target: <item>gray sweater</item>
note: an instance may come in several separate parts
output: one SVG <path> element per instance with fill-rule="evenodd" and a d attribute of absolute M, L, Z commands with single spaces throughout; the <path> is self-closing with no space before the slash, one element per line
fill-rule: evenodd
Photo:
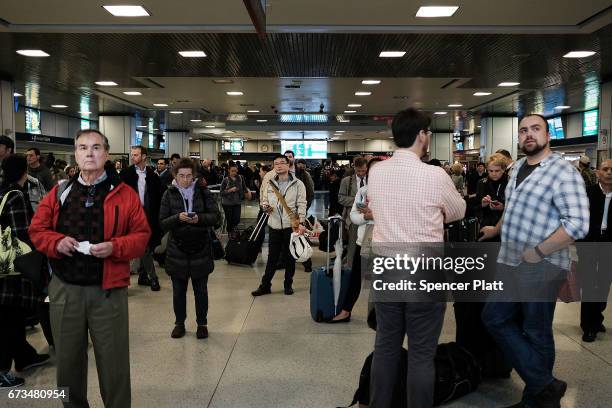
<path fill-rule="evenodd" d="M 240 205 L 244 197 L 247 188 L 243 178 L 239 175 L 237 175 L 235 180 L 233 180 L 229 177 L 225 177 L 222 182 L 220 188 L 220 194 L 222 202 L 222 205 Z M 231 188 L 237 186 L 238 190 L 234 192 L 227 192 L 226 190 Z"/>

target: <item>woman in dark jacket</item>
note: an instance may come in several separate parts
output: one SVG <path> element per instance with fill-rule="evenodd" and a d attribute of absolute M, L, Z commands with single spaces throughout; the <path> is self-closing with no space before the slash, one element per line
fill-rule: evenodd
<path fill-rule="evenodd" d="M 494 154 L 487 160 L 487 178 L 480 180 L 477 184 L 476 202 L 477 208 L 477 212 L 481 227 L 484 226 L 492 226 L 496 225 L 503 213 L 505 201 L 505 191 L 508 181 L 508 177 L 505 172 L 507 165 L 507 159 L 500 154 Z"/>
<path fill-rule="evenodd" d="M 32 367 L 46 364 L 49 360 L 49 354 L 38 354 L 34 348 L 27 342 L 25 328 L 27 308 L 36 308 L 42 299 L 34 290 L 31 282 L 25 280 L 19 275 L 0 275 L 0 353 L 0 388 L 10 388 L 19 386 L 24 384 L 24 379 L 14 376 L 10 370 L 14 360 L 16 371 L 24 371 Z M 0 212 L 0 223 L 2 229 L 11 228 L 12 236 L 33 247 L 27 231 L 33 215 L 33 211 L 28 196 L 26 184 L 27 180 L 27 163 L 25 157 L 21 155 L 13 155 L 5 159 L 2 163 L 2 169 L 4 173 L 3 183 L 0 187 L 0 202 L 6 197 L 4 208 Z"/>
<path fill-rule="evenodd" d="M 173 304 L 176 321 L 171 337 L 178 338 L 185 336 L 186 304 L 186 294 L 189 278 L 191 278 L 195 299 L 197 330 L 197 339 L 208 338 L 207 322 L 208 300 L 207 286 L 208 276 L 214 269 L 214 263 L 209 230 L 220 223 L 220 215 L 211 194 L 207 189 L 200 187 L 194 178 L 195 170 L 191 160 L 183 158 L 173 170 L 175 179 L 163 196 L 160 209 L 160 224 L 164 233 L 169 232 L 165 268 L 173 283 Z"/>

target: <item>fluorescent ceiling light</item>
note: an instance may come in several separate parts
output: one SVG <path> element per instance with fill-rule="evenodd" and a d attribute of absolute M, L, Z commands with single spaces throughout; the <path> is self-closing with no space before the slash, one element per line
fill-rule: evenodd
<path fill-rule="evenodd" d="M 404 56 L 406 52 L 404 51 L 382 51 L 379 55 L 379 57 L 388 58 L 399 58 Z"/>
<path fill-rule="evenodd" d="M 93 112 L 86 111 L 82 111 L 78 113 L 81 113 L 79 114 L 85 115 L 89 115 Z"/>
<path fill-rule="evenodd" d="M 181 114 L 184 112 L 180 111 L 170 111 L 171 114 Z"/>
<path fill-rule="evenodd" d="M 481 125 L 478 125 L 477 128 L 481 128 Z"/>
<path fill-rule="evenodd" d="M 113 81 L 98 81 L 94 84 L 101 86 L 117 86 L 117 83 Z"/>
<path fill-rule="evenodd" d="M 334 132 L 338 133 L 345 133 L 345 131 L 343 130 L 338 130 Z"/>
<path fill-rule="evenodd" d="M 125 91 L 123 92 L 125 95 L 136 96 L 142 95 L 142 93 L 138 91 Z"/>
<path fill-rule="evenodd" d="M 47 53 L 41 50 L 27 49 L 23 50 L 17 50 L 16 52 L 20 55 L 28 57 L 47 57 L 51 56 Z"/>
<path fill-rule="evenodd" d="M 239 91 L 230 91 L 226 92 L 227 95 L 232 96 L 242 96 L 243 94 L 243 92 Z"/>
<path fill-rule="evenodd" d="M 416 17 L 425 18 L 448 17 L 452 17 L 457 10 L 458 10 L 459 6 L 423 6 L 419 8 L 416 14 Z"/>
<path fill-rule="evenodd" d="M 564 55 L 564 58 L 584 58 L 589 57 L 595 54 L 597 52 L 591 51 L 572 51 Z"/>
<path fill-rule="evenodd" d="M 192 119 L 189 121 L 194 122 L 200 122 L 203 120 L 199 119 Z"/>
<path fill-rule="evenodd" d="M 346 106 L 353 108 L 363 107 L 362 106 L 362 104 L 349 104 Z"/>
<path fill-rule="evenodd" d="M 448 113 L 443 111 L 437 111 L 439 112 L 434 112 L 434 115 L 445 115 Z"/>
<path fill-rule="evenodd" d="M 265 119 L 258 119 L 257 122 L 264 123 L 262 122 L 267 122 L 267 120 Z"/>
<path fill-rule="evenodd" d="M 502 82 L 497 85 L 500 87 L 512 87 L 520 85 L 520 83 L 518 82 Z"/>
<path fill-rule="evenodd" d="M 246 112 L 251 113 L 260 113 L 260 111 L 258 110 L 249 110 Z"/>
<path fill-rule="evenodd" d="M 209 128 L 215 128 L 215 126 L 213 125 L 207 125 L 204 127 Z"/>
<path fill-rule="evenodd" d="M 152 105 L 155 105 L 153 106 L 160 107 L 166 107 L 169 105 L 165 103 L 156 103 Z"/>
<path fill-rule="evenodd" d="M 137 126 L 137 128 L 145 128 L 148 126 L 144 125 L 141 125 Z"/>
<path fill-rule="evenodd" d="M 182 57 L 191 58 L 202 58 L 207 56 L 204 51 L 179 51 L 179 53 Z"/>
<path fill-rule="evenodd" d="M 119 17 L 140 17 L 151 16 L 148 12 L 144 7 L 137 5 L 107 5 L 102 7 L 114 16 Z"/>
<path fill-rule="evenodd" d="M 158 128 L 154 128 L 151 130 L 155 131 L 160 130 Z"/>
<path fill-rule="evenodd" d="M 51 105 L 52 108 L 68 108 L 66 107 L 68 106 L 59 104 L 57 105 Z"/>
<path fill-rule="evenodd" d="M 488 96 L 492 94 L 491 92 L 476 92 L 472 95 L 477 96 Z"/>
<path fill-rule="evenodd" d="M 345 110 L 344 113 L 356 113 L 356 111 L 354 110 Z"/>
<path fill-rule="evenodd" d="M 559 106 L 554 107 L 554 109 L 559 110 L 567 109 L 571 108 L 571 106 L 561 105 Z"/>
<path fill-rule="evenodd" d="M 362 80 L 361 83 L 365 85 L 373 85 L 380 84 L 381 82 L 381 80 Z"/>
<path fill-rule="evenodd" d="M 19 97 L 23 96 L 23 95 L 16 92 L 12 95 L 15 97 Z"/>
<path fill-rule="evenodd" d="M 454 108 L 458 107 L 462 107 L 464 105 L 460 104 L 449 104 L 448 107 Z"/>
<path fill-rule="evenodd" d="M 372 94 L 372 92 L 366 91 L 359 91 L 355 92 L 355 95 L 358 96 L 368 96 Z"/>

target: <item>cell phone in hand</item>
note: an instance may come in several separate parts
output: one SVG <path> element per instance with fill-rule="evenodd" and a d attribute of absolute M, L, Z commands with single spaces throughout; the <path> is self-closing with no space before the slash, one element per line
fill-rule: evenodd
<path fill-rule="evenodd" d="M 501 203 L 500 201 L 494 200 L 490 202 L 492 203 L 491 204 L 495 206 L 499 206 Z"/>
<path fill-rule="evenodd" d="M 194 212 L 188 212 L 187 215 L 189 218 L 194 218 L 196 215 L 196 213 Z"/>
<path fill-rule="evenodd" d="M 367 207 L 366 203 L 360 202 L 359 201 L 356 205 L 357 208 L 359 209 L 363 209 Z"/>

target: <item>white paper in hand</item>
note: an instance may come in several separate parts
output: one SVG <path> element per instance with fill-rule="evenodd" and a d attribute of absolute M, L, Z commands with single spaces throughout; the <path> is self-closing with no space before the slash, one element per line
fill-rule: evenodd
<path fill-rule="evenodd" d="M 86 255 L 91 255 L 90 251 L 91 245 L 89 241 L 82 241 L 84 242 L 79 242 L 78 246 L 76 248 L 77 251 L 82 253 Z"/>

